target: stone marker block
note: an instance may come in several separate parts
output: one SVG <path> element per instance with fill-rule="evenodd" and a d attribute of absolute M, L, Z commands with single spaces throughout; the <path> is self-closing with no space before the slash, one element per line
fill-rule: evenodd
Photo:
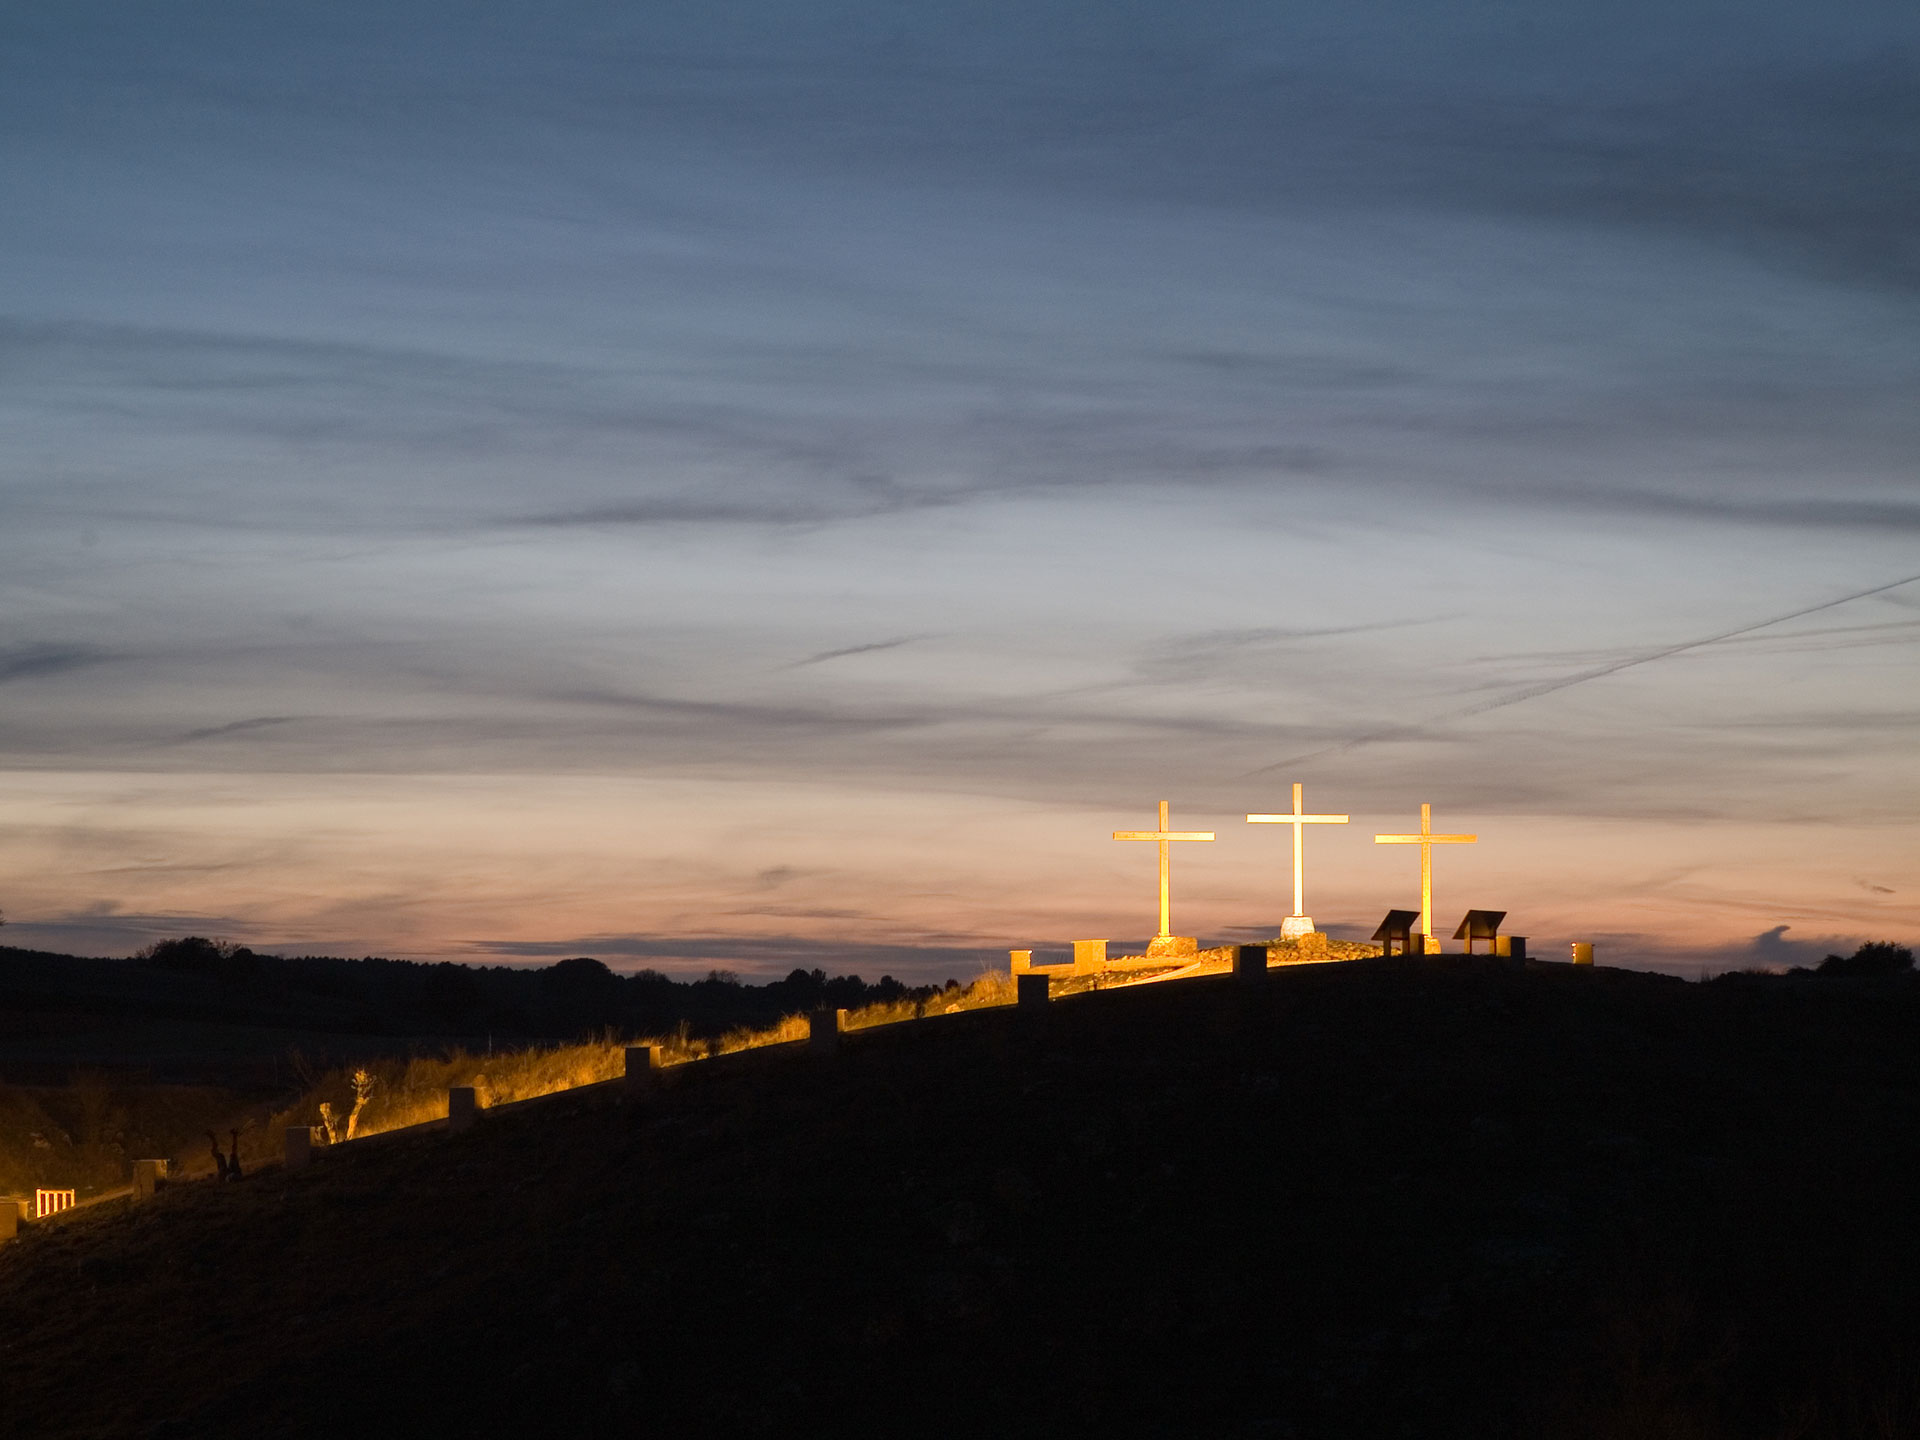
<path fill-rule="evenodd" d="M 141 1159 L 134 1162 L 132 1182 L 134 1203 L 138 1203 L 153 1197 L 166 1175 L 168 1164 L 166 1159 Z"/>
<path fill-rule="evenodd" d="M 0 1244 L 15 1237 L 18 1232 L 20 1217 L 20 1210 L 14 1203 L 0 1203 Z"/>
<path fill-rule="evenodd" d="M 809 1016 L 809 1032 L 808 1045 L 810 1052 L 818 1054 L 833 1054 L 839 1049 L 840 1035 L 844 1032 L 847 1013 L 845 1009 L 823 1008 L 812 1011 Z"/>
<path fill-rule="evenodd" d="M 1044 974 L 1030 974 L 1017 977 L 1017 1004 L 1020 1011 L 1030 1014 L 1044 1014 L 1050 1002 L 1051 977 Z"/>
<path fill-rule="evenodd" d="M 291 1172 L 306 1168 L 311 1161 L 313 1126 L 290 1126 L 285 1129 L 284 1142 L 284 1169 Z"/>
<path fill-rule="evenodd" d="M 647 1093 L 652 1087 L 661 1062 L 660 1046 L 631 1046 L 625 1048 L 624 1082 L 627 1093 L 634 1095 Z"/>
<path fill-rule="evenodd" d="M 1173 959 L 1194 959 L 1198 952 L 1197 937 L 1155 936 L 1149 943 L 1146 952 L 1149 957 Z"/>
<path fill-rule="evenodd" d="M 1104 939 L 1073 940 L 1073 969 L 1076 974 L 1098 973 L 1106 967 L 1108 940 Z"/>
<path fill-rule="evenodd" d="M 1523 961 L 1527 958 L 1527 942 L 1525 936 L 1507 935 L 1503 934 L 1497 937 L 1495 943 L 1495 955 Z"/>
<path fill-rule="evenodd" d="M 1572 952 L 1571 963 L 1577 966 L 1590 966 L 1594 964 L 1594 945 L 1590 942 L 1572 942 L 1571 948 Z"/>
<path fill-rule="evenodd" d="M 475 1087 L 454 1087 L 449 1090 L 448 1119 L 448 1133 L 459 1133 L 473 1128 L 476 1123 L 479 1109 Z"/>
<path fill-rule="evenodd" d="M 1297 941 L 1316 933 L 1311 916 L 1299 915 L 1283 918 L 1280 934 L 1280 939 Z"/>
<path fill-rule="evenodd" d="M 1237 947 L 1233 972 L 1236 979 L 1245 982 L 1265 981 L 1268 965 L 1268 950 L 1266 945 L 1242 944 Z"/>
<path fill-rule="evenodd" d="M 1032 953 L 1031 949 L 1019 950 L 1010 950 L 1011 972 L 1015 976 L 1032 971 Z"/>

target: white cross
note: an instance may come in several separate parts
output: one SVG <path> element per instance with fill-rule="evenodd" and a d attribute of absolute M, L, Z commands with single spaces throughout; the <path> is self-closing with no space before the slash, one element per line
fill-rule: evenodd
<path fill-rule="evenodd" d="M 1306 914 L 1303 902 L 1303 841 L 1304 825 L 1308 823 L 1349 823 L 1349 815 L 1314 815 L 1302 813 L 1303 786 L 1296 782 L 1293 786 L 1293 810 L 1291 814 L 1249 814 L 1246 818 L 1248 823 L 1270 823 L 1287 824 L 1293 826 L 1293 848 L 1294 916 L 1304 918 Z"/>

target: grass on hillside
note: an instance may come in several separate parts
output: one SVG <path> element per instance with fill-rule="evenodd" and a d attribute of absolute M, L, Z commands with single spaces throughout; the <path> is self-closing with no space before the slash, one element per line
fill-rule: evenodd
<path fill-rule="evenodd" d="M 450 1088 L 473 1086 L 484 1109 L 616 1079 L 624 1073 L 624 1051 L 630 1044 L 659 1047 L 664 1065 L 673 1066 L 752 1049 L 804 1040 L 808 1033 L 808 1017 L 794 1013 L 765 1028 L 740 1027 L 708 1039 L 693 1038 L 684 1024 L 673 1034 L 627 1040 L 609 1035 L 595 1041 L 481 1054 L 458 1048 L 440 1054 L 343 1067 L 310 1077 L 302 1095 L 242 1134 L 243 1164 L 279 1157 L 284 1129 L 304 1125 L 319 1127 L 315 1138 L 324 1137 L 321 1106 L 327 1104 L 341 1133 L 355 1105 L 355 1069 L 372 1080 L 352 1138 L 364 1138 L 445 1118 Z M 1015 998 L 1010 976 L 993 971 L 965 987 L 942 991 L 924 999 L 881 1002 L 847 1012 L 846 1028 L 856 1030 L 1010 1003 Z M 211 1155 L 194 1151 L 181 1174 L 212 1170 Z"/>

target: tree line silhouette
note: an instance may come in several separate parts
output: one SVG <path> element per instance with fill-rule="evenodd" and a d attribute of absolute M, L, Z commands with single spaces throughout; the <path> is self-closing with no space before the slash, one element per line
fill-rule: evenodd
<path fill-rule="evenodd" d="M 695 980 L 678 980 L 648 968 L 623 976 L 593 957 L 573 957 L 544 967 L 476 966 L 367 957 L 275 956 L 197 936 L 155 943 L 125 964 L 194 979 L 220 1002 L 316 1010 L 360 1033 L 566 1039 L 610 1029 L 637 1034 L 663 1034 L 681 1027 L 703 1036 L 743 1026 L 765 1025 L 802 1010 L 924 999 L 959 984 L 909 986 L 887 974 L 871 984 L 856 974 L 829 977 L 822 969 L 795 969 L 782 979 L 753 985 L 722 969 Z"/>

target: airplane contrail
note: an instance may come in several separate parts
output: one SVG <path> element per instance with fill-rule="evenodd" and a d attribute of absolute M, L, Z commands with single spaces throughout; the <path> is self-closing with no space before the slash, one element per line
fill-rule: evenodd
<path fill-rule="evenodd" d="M 1420 734 L 1434 726 L 1487 713 L 1706 646 L 1722 642 L 1919 582 L 1917 574 L 1722 632 L 1665 647 L 1526 688 L 1505 696 L 1444 713 L 1417 725 L 1405 725 L 1368 733 L 1321 749 L 1248 771 L 1238 778 L 1248 778 L 1330 755 L 1349 751 L 1371 743 Z"/>

